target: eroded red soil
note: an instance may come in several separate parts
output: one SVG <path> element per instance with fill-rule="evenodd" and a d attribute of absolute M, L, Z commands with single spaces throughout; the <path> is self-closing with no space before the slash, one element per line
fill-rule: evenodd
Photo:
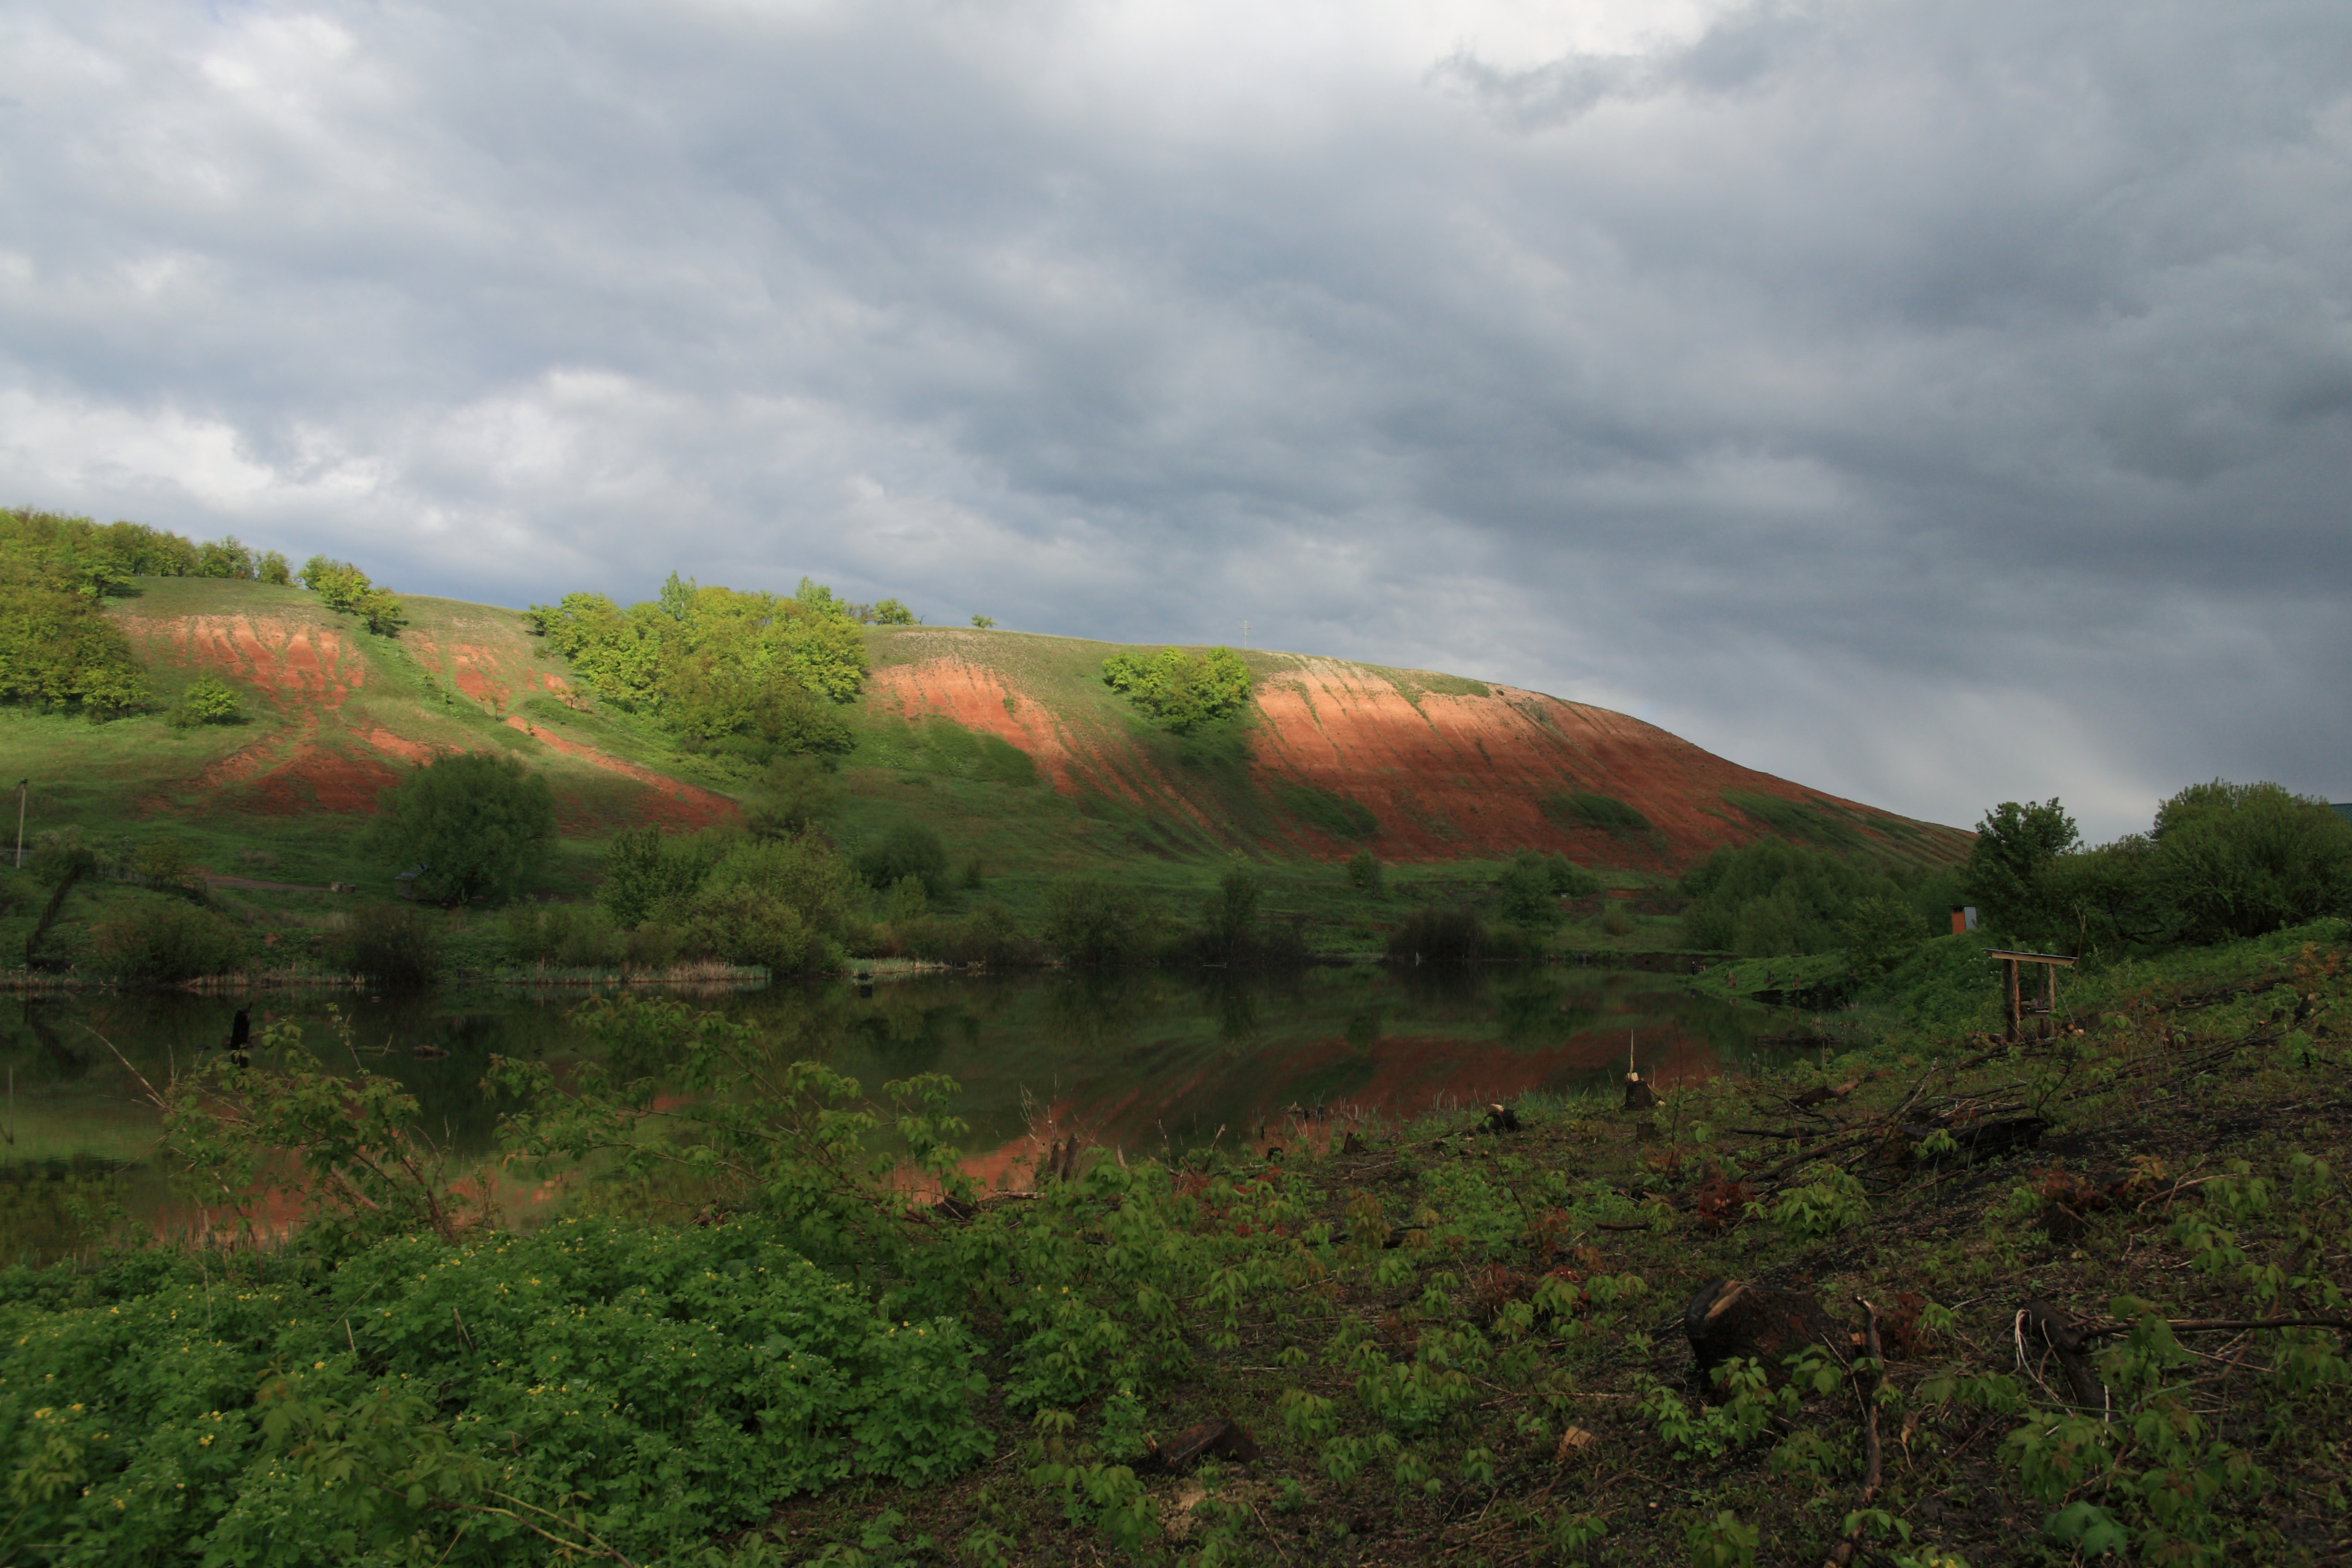
<path fill-rule="evenodd" d="M 1378 852 L 1390 860 L 1499 857 L 1526 847 L 1561 851 L 1583 862 L 1665 870 L 1685 866 L 1720 846 L 1751 841 L 1766 830 L 1722 798 L 1726 790 L 1842 806 L 1869 820 L 1885 815 L 1731 763 L 1635 718 L 1517 689 L 1492 685 L 1486 696 L 1404 690 L 1381 671 L 1333 660 L 1306 658 L 1289 673 L 1259 681 L 1252 741 L 1259 785 L 1278 799 L 1282 784 L 1307 784 L 1357 802 L 1376 818 Z M 997 670 L 950 655 L 877 669 L 869 685 L 875 705 L 912 721 L 937 714 L 1026 750 L 1062 794 L 1099 792 L 1212 824 L 1181 789 L 1151 769 L 1115 729 L 1076 730 Z M 1559 823 L 1543 812 L 1545 798 L 1579 792 L 1610 796 L 1641 811 L 1655 831 L 1624 835 Z M 1333 858 L 1355 847 L 1286 815 L 1286 850 Z"/>
<path fill-rule="evenodd" d="M 192 616 L 167 619 L 125 618 L 121 624 L 145 658 L 224 672 L 263 691 L 282 712 L 310 705 L 333 710 L 364 683 L 364 661 L 335 629 L 272 616 Z"/>

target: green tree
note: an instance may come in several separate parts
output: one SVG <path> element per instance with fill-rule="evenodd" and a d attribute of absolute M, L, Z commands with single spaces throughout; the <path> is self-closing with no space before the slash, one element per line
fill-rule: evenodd
<path fill-rule="evenodd" d="M 1141 904 L 1131 891 L 1099 879 L 1064 875 L 1048 885 L 1044 900 L 1044 941 L 1048 949 L 1067 963 L 1079 965 L 1097 965 L 1117 963 L 1131 955 L 1141 944 L 1145 923 Z"/>
<path fill-rule="evenodd" d="M 1248 956 L 1256 945 L 1258 912 L 1264 887 L 1256 872 L 1247 866 L 1235 866 L 1222 876 L 1216 889 L 1204 900 L 1202 911 L 1204 949 L 1212 958 L 1235 963 Z"/>
<path fill-rule="evenodd" d="M 1375 898 L 1381 896 L 1383 889 L 1383 870 L 1381 863 L 1372 851 L 1368 848 L 1358 851 L 1346 864 L 1346 873 L 1350 886 L 1360 893 Z"/>
<path fill-rule="evenodd" d="M 256 554 L 232 534 L 219 541 L 198 546 L 195 576 L 226 579 L 251 579 L 257 574 Z"/>
<path fill-rule="evenodd" d="M 260 557 L 257 566 L 257 580 L 266 584 L 287 585 L 290 584 L 291 574 L 287 558 L 279 552 L 268 551 Z"/>
<path fill-rule="evenodd" d="M 919 825 L 903 825 L 889 830 L 879 839 L 862 849 L 856 859 L 856 869 L 866 881 L 877 889 L 887 889 L 908 876 L 918 879 L 930 897 L 942 897 L 950 888 L 949 858 L 938 833 Z"/>
<path fill-rule="evenodd" d="M 2218 780 L 2184 790 L 2162 805 L 2156 819 L 2151 878 L 2156 897 L 2174 914 L 2180 933 L 2190 941 L 2210 942 L 2262 935 L 2287 925 L 2352 910 L 2352 827 L 2322 799 L 2294 795 L 2276 784 L 2232 784 Z"/>
<path fill-rule="evenodd" d="M 350 563 L 331 560 L 322 554 L 315 554 L 306 562 L 299 574 L 302 584 L 313 592 L 332 610 L 355 616 L 376 635 L 394 637 L 406 622 L 404 608 L 396 595 L 373 584 L 367 574 Z"/>
<path fill-rule="evenodd" d="M 379 811 L 359 839 L 362 851 L 404 870 L 414 865 L 425 868 L 415 881 L 418 896 L 442 903 L 461 904 L 506 896 L 543 866 L 557 834 L 552 793 L 544 778 L 526 770 L 518 760 L 478 752 L 446 755 L 415 768 L 407 779 L 379 795 Z"/>
<path fill-rule="evenodd" d="M 971 625 L 977 629 L 992 629 L 997 625 L 992 617 L 982 614 L 974 614 L 971 618 Z"/>
<path fill-rule="evenodd" d="M 1229 648 L 1219 647 L 1198 652 L 1170 647 L 1148 662 L 1131 654 L 1118 654 L 1104 661 L 1101 677 L 1107 685 L 1129 697 L 1135 706 L 1175 733 L 1187 733 L 1202 724 L 1238 711 L 1250 700 L 1251 679 L 1245 662 Z"/>
<path fill-rule="evenodd" d="M 1967 866 L 1967 879 L 1993 929 L 2012 941 L 2050 941 L 2063 929 L 2063 912 L 2053 903 L 2049 878 L 2060 858 L 2079 847 L 2080 834 L 2074 822 L 2056 797 L 2042 803 L 2002 802 L 1979 821 Z"/>
<path fill-rule="evenodd" d="M 1526 930 L 1547 928 L 1557 923 L 1559 915 L 1545 857 L 1531 849 L 1521 849 L 1506 867 L 1497 880 L 1497 904 L 1504 919 Z"/>
<path fill-rule="evenodd" d="M 243 716 L 236 692 L 217 677 L 208 674 L 200 677 L 190 685 L 169 717 L 174 728 L 187 728 L 199 725 L 236 723 Z"/>
<path fill-rule="evenodd" d="M 1853 968 L 1864 975 L 1877 976 L 1894 969 L 1930 934 L 1926 921 L 1906 900 L 1882 895 L 1870 895 L 1857 900 L 1838 925 Z"/>

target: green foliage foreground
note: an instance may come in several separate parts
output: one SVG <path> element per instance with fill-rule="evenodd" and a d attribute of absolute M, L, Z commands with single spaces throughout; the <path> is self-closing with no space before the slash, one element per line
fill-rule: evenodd
<path fill-rule="evenodd" d="M 214 1060 L 158 1090 L 184 1186 L 228 1226 L 302 1207 L 299 1236 L 279 1250 L 134 1250 L 94 1269 L 0 1274 L 0 1562 L 133 1563 L 1453 1562 L 2073 1563 L 2114 1548 L 2142 1563 L 2329 1562 L 2348 1507 L 2338 1446 L 2352 1408 L 2343 1336 L 2352 1226 L 2343 1170 L 2347 931 L 2332 923 L 2300 939 L 2090 995 L 2047 1043 L 1895 1040 L 1763 1080 L 1685 1083 L 1654 1109 L 1523 1100 L 1517 1131 L 1459 1117 L 1322 1152 L 1296 1136 L 1290 1160 L 1199 1151 L 1171 1164 L 1100 1150 L 1029 1195 L 982 1196 L 963 1182 L 945 1079 L 887 1084 L 879 1103 L 781 1040 L 671 1002 L 592 1002 L 589 1061 L 494 1064 L 504 1157 L 519 1173 L 585 1167 L 604 1206 L 694 1216 L 681 1225 L 583 1215 L 520 1235 L 490 1225 L 485 1175 L 449 1169 L 392 1079 L 328 1072 L 289 1029 L 264 1035 L 250 1069 Z M 1678 1331 L 1683 1300 L 1721 1276 L 1801 1282 L 1838 1322 L 1827 1341 L 1696 1370 Z M 1247 1423 L 1259 1457 L 1210 1461 L 1186 1481 L 1152 1473 L 1150 1442 L 1220 1415 Z M 1970 1164 L 1959 1141 L 1977 1123 L 2028 1110 L 2052 1124 L 2038 1152 Z M 2082 1354 L 2017 1356 L 2017 1314 L 2033 1302 L 2085 1333 Z M 1829 1107 L 1801 1136 L 1786 1100 L 1818 1084 Z M 2242 1130 L 2215 1149 L 2217 1113 Z"/>

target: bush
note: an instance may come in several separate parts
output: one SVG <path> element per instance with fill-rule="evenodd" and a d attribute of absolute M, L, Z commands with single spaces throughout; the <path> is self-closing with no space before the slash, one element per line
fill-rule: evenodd
<path fill-rule="evenodd" d="M 1878 866 L 1847 861 L 1832 854 L 1773 838 L 1743 847 L 1720 848 L 1680 879 L 1679 890 L 1692 900 L 1683 918 L 1683 941 L 1690 948 L 1736 952 L 1746 956 L 1777 956 L 1830 952 L 1847 944 L 1843 925 L 1859 900 L 1874 898 L 1909 904 L 1900 886 Z"/>
<path fill-rule="evenodd" d="M 1544 856 L 1531 849 L 1521 849 L 1507 866 L 1497 880 L 1497 903 L 1504 919 L 1523 928 L 1549 927 L 1558 922 L 1559 913 L 1553 890 L 1554 878 Z"/>
<path fill-rule="evenodd" d="M 1387 956 L 1391 962 L 1444 964 L 1465 964 L 1477 962 L 1485 954 L 1487 944 L 1486 930 L 1475 913 L 1465 907 L 1426 907 L 1418 910 L 1388 937 Z"/>
<path fill-rule="evenodd" d="M 1129 889 L 1092 878 L 1065 876 L 1049 884 L 1044 900 L 1044 940 L 1048 949 L 1066 962 L 1076 965 L 1095 965 L 1118 963 L 1132 955 L 1144 939 L 1144 917 L 1140 901 Z"/>
<path fill-rule="evenodd" d="M 98 968 L 117 980 L 171 984 L 242 970 L 247 961 L 244 938 L 236 926 L 215 912 L 180 900 L 145 900 L 134 913 L 97 925 L 90 933 Z"/>
<path fill-rule="evenodd" d="M 1378 898 L 1383 893 L 1383 868 L 1377 857 L 1369 849 L 1362 849 L 1349 858 L 1346 865 L 1346 873 L 1350 887 L 1365 896 Z"/>
<path fill-rule="evenodd" d="M 906 945 L 912 955 L 929 962 L 1006 968 L 1036 963 L 1038 956 L 1037 945 L 1024 933 L 1013 914 L 1001 904 L 990 901 L 959 922 L 928 918 L 910 926 L 905 933 Z"/>
<path fill-rule="evenodd" d="M 313 1285 L 257 1282 L 231 1291 L 145 1255 L 119 1264 L 89 1297 L 9 1307 L 14 1353 L 0 1466 L 44 1479 L 18 1489 L 6 1516 L 16 1541 L 89 1542 L 91 1562 L 507 1563 L 552 1560 L 546 1545 L 492 1511 L 547 1521 L 567 1558 L 582 1485 L 593 1484 L 597 1556 L 643 1563 L 699 1560 L 713 1536 L 765 1525 L 780 1499 L 842 1485 L 926 1484 L 959 1474 L 988 1455 L 993 1440 L 975 1421 L 977 1343 L 958 1321 L 878 1310 L 875 1300 L 782 1245 L 776 1227 L 749 1221 L 672 1230 L 571 1219 L 455 1247 L 425 1237 L 393 1238 L 359 1252 Z"/>
<path fill-rule="evenodd" d="M 657 909 L 681 913 L 711 869 L 724 855 L 731 840 L 725 834 L 670 835 L 653 826 L 616 833 L 604 855 L 596 899 L 621 928 L 632 928 L 655 916 Z"/>
<path fill-rule="evenodd" d="M 418 897 L 457 905 L 507 895 L 541 868 L 552 846 L 556 830 L 552 794 L 544 777 L 529 772 L 516 760 L 480 752 L 446 755 L 415 769 L 407 779 L 379 796 L 379 814 L 360 837 L 360 848 L 404 869 L 414 864 L 425 868 L 415 882 Z"/>
<path fill-rule="evenodd" d="M 442 964 L 440 923 L 425 913 L 396 903 L 367 905 L 353 912 L 347 925 L 329 941 L 329 952 L 337 967 L 362 975 L 386 989 L 417 989 L 430 985 L 437 977 Z"/>
<path fill-rule="evenodd" d="M 1210 962 L 1240 963 L 1254 957 L 1258 943 L 1257 917 L 1263 885 L 1255 871 L 1246 867 L 1234 867 L 1221 877 L 1218 888 L 1202 901 L 1200 942 L 1203 958 Z"/>
<path fill-rule="evenodd" d="M 747 826 L 755 837 L 785 837 L 811 831 L 839 810 L 840 795 L 830 759 L 811 755 L 781 756 L 770 763 L 761 781 L 771 798 L 768 804 L 754 810 Z"/>
<path fill-rule="evenodd" d="M 215 676 L 204 675 L 192 683 L 167 718 L 173 727 L 184 729 L 206 724 L 225 724 L 240 722 L 243 717 L 236 695 L 226 684 Z"/>
<path fill-rule="evenodd" d="M 1245 662 L 1228 647 L 1217 647 L 1196 653 L 1175 647 L 1165 648 L 1149 663 L 1132 654 L 1120 654 L 1105 660 L 1101 670 L 1104 683 L 1129 697 L 1135 706 L 1174 733 L 1186 734 L 1206 722 L 1237 712 L 1250 700 L 1251 679 Z"/>
<path fill-rule="evenodd" d="M 358 617 L 376 635 L 394 637 L 406 623 L 404 610 L 396 595 L 373 584 L 367 574 L 350 563 L 332 561 L 320 553 L 312 555 L 299 574 L 303 585 L 315 593 L 331 609 Z"/>
<path fill-rule="evenodd" d="M 2231 784 L 2218 780 L 2183 791 L 2164 804 L 2155 824 L 2156 852 L 2150 869 L 2156 894 L 2187 940 L 2208 942 L 2254 936 L 2352 909 L 2352 826 L 2321 799 L 2295 796 L 2275 784 Z"/>
<path fill-rule="evenodd" d="M 857 858 L 856 869 L 868 884 L 877 889 L 887 889 L 909 875 L 917 879 L 928 895 L 937 898 L 949 890 L 949 859 L 938 834 L 919 825 L 907 825 L 890 829 L 881 839 L 861 850 Z"/>
<path fill-rule="evenodd" d="M 604 910 L 598 906 L 545 905 L 520 902 L 509 906 L 502 922 L 503 945 L 509 961 L 519 964 L 546 963 L 563 968 L 593 968 L 612 966 L 625 961 L 626 938 Z"/>

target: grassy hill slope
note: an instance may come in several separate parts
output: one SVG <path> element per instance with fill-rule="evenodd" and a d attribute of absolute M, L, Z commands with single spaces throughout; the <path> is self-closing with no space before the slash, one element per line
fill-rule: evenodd
<path fill-rule="evenodd" d="M 1183 737 L 1153 727 L 1098 679 L 1114 645 L 1045 636 L 913 626 L 867 629 L 872 674 L 851 714 L 856 746 L 842 761 L 836 836 L 851 849 L 906 823 L 937 831 L 959 869 L 976 865 L 991 895 L 1025 912 L 1053 876 L 1075 870 L 1119 878 L 1152 899 L 1183 903 L 1236 857 L 1265 866 L 1271 910 L 1369 926 L 1380 923 L 1346 894 L 1336 863 L 1369 846 L 1412 896 L 1449 897 L 1487 882 L 1490 863 L 1526 845 L 1569 854 L 1627 893 L 1656 886 L 1709 849 L 1771 834 L 1926 862 L 1955 858 L 1966 838 L 1731 764 L 1635 719 L 1528 691 L 1444 676 L 1271 651 L 1248 653 L 1256 698 L 1244 713 Z M 376 637 L 301 590 L 238 580 L 150 578 L 109 609 L 147 662 L 159 711 L 105 723 L 0 708 L 0 758 L 32 784 L 30 828 L 71 827 L 104 845 L 169 832 L 215 877 L 384 889 L 394 870 L 353 853 L 352 827 L 406 764 L 445 750 L 499 749 L 544 772 L 555 790 L 564 840 L 548 889 L 584 893 L 611 834 L 646 822 L 683 830 L 730 822 L 765 802 L 762 770 L 729 754 L 692 751 L 648 721 L 594 702 L 518 612 L 450 600 L 408 599 L 411 625 L 395 638 Z M 203 674 L 218 676 L 240 697 L 242 723 L 176 730 L 160 713 Z M 1668 941 L 1665 909 L 1634 905 L 1651 920 L 1633 945 Z"/>

